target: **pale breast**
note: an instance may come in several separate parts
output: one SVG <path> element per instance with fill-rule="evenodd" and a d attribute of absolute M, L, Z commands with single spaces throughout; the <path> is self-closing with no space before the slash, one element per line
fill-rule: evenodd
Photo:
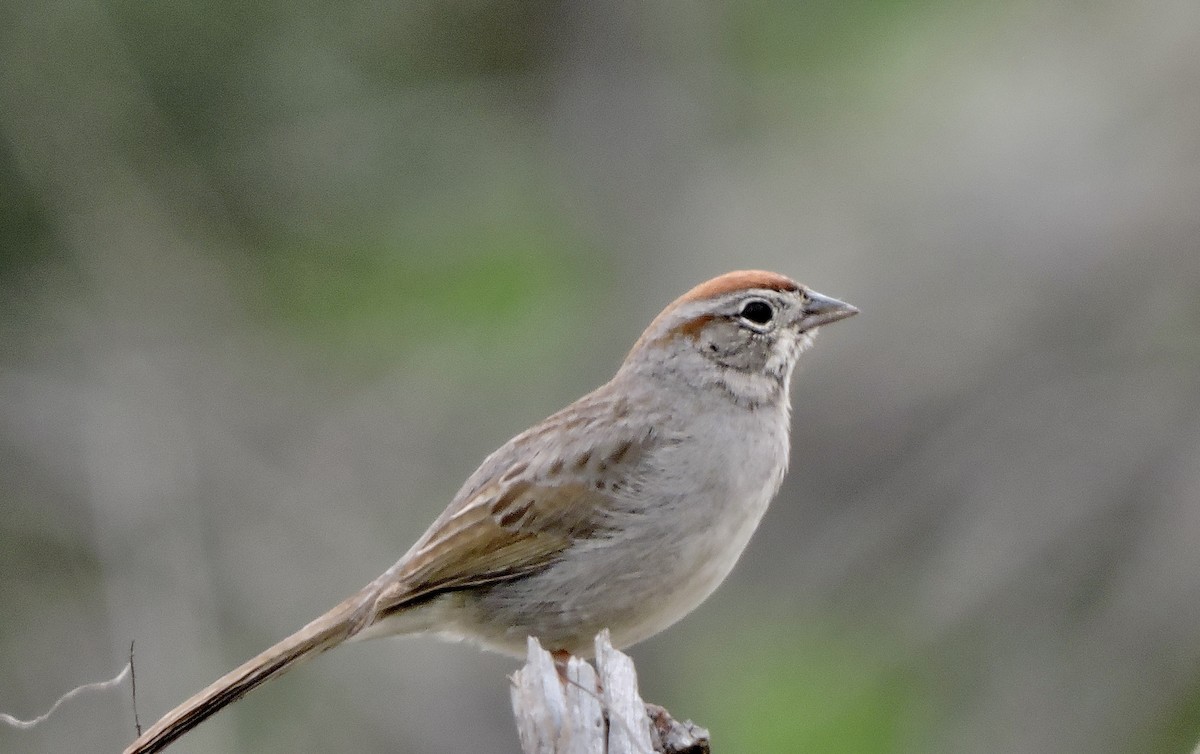
<path fill-rule="evenodd" d="M 677 480 L 681 487 L 694 487 L 690 495 L 680 499 L 673 534 L 680 546 L 668 548 L 671 556 L 656 564 L 663 582 L 656 608 L 624 628 L 624 644 L 634 643 L 657 633 L 694 610 L 722 583 L 737 563 L 782 482 L 787 465 L 788 441 L 786 416 L 751 415 L 735 412 L 701 428 L 712 434 L 696 439 L 705 449 L 695 463 L 681 460 L 678 467 L 689 481 Z"/>
<path fill-rule="evenodd" d="M 728 576 L 752 535 L 782 479 L 787 457 L 787 417 L 781 411 L 753 415 L 743 411 L 713 412 L 711 404 L 703 420 L 690 422 L 688 435 L 674 434 L 646 456 L 615 502 L 613 526 L 603 536 L 579 541 L 547 568 L 526 577 L 489 585 L 462 596 L 470 609 L 461 613 L 459 634 L 496 650 L 521 655 L 527 635 L 536 635 L 548 646 L 588 655 L 595 632 L 609 627 L 616 646 L 628 646 L 663 630 L 696 608 Z"/>

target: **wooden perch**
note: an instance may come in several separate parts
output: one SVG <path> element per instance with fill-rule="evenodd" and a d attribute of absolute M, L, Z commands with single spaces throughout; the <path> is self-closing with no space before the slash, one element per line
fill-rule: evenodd
<path fill-rule="evenodd" d="M 638 693 L 636 673 L 631 659 L 611 646 L 609 635 L 606 629 L 595 638 L 596 668 L 580 658 L 570 657 L 562 674 L 550 653 L 543 649 L 535 638 L 529 638 L 527 663 L 512 678 L 511 698 L 519 736 L 525 754 L 710 754 L 708 732 L 689 721 L 678 723 L 661 707 L 645 704 Z"/>

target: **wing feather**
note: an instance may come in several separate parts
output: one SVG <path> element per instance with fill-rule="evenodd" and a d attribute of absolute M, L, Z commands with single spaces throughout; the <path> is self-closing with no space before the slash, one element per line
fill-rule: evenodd
<path fill-rule="evenodd" d="M 654 434 L 643 425 L 639 432 L 630 427 L 604 448 L 570 446 L 590 441 L 576 432 L 561 432 L 577 442 L 554 445 L 556 456 L 540 465 L 544 473 L 527 473 L 528 454 L 504 451 L 521 447 L 524 436 L 519 436 L 487 460 L 465 486 L 461 497 L 446 510 L 406 556 L 391 571 L 376 601 L 376 620 L 431 594 L 515 578 L 548 566 L 578 539 L 599 536 L 609 526 L 616 501 L 612 490 L 627 487 L 644 454 L 653 446 Z M 556 416 L 544 423 L 555 430 Z M 500 462 L 507 456 L 512 463 Z"/>

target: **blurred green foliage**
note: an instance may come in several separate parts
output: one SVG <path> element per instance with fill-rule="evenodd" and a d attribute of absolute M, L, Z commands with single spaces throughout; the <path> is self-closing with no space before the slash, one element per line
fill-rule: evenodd
<path fill-rule="evenodd" d="M 832 68 L 863 65 L 867 61 L 875 61 L 882 40 L 911 25 L 931 9 L 944 4 L 933 0 L 907 2 L 895 0 L 851 0 L 847 2 L 781 2 L 777 0 L 752 0 L 727 5 L 725 48 L 731 62 L 750 74 L 774 78 L 790 72 L 804 76 Z"/>
<path fill-rule="evenodd" d="M 1195 752 L 1197 745 L 1197 721 L 1200 721 L 1200 678 L 1196 683 L 1181 696 L 1180 704 L 1174 709 L 1164 711 L 1151 727 L 1150 734 L 1143 740 L 1130 741 L 1129 750 L 1141 754 L 1160 754 L 1164 752 Z"/>
<path fill-rule="evenodd" d="M 256 265 L 265 296 L 258 301 L 292 331 L 314 340 L 332 353 L 379 365 L 391 363 L 415 341 L 423 342 L 442 332 L 467 333 L 484 342 L 539 326 L 557 328 L 570 318 L 566 283 L 579 274 L 560 251 L 566 239 L 513 223 L 482 226 L 465 217 L 438 238 L 421 235 L 387 244 L 299 249 L 262 255 Z"/>
<path fill-rule="evenodd" d="M 13 289 L 16 276 L 29 267 L 44 261 L 53 252 L 60 249 L 50 239 L 50 217 L 41 198 L 15 163 L 9 145 L 0 141 L 0 235 L 0 290 L 6 290 L 8 295 L 0 296 L 0 306 L 7 308 L 14 300 L 16 293 Z"/>
<path fill-rule="evenodd" d="M 702 655 L 712 662 L 687 668 L 695 676 L 684 682 L 696 707 L 685 712 L 709 728 L 716 751 L 749 752 L 822 752 L 828 754 L 884 754 L 890 752 L 919 750 L 920 731 L 928 731 L 936 721 L 929 708 L 930 688 L 911 668 L 896 661 L 898 650 L 886 637 L 865 635 L 861 630 L 832 630 L 809 624 L 777 625 L 747 622 L 736 641 L 738 652 L 727 651 L 727 645 L 711 646 Z"/>

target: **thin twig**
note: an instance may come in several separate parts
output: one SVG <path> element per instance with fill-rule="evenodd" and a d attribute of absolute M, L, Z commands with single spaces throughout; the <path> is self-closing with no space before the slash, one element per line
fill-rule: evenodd
<path fill-rule="evenodd" d="M 69 691 L 57 700 L 45 714 L 29 720 L 22 720 L 8 714 L 0 713 L 0 721 L 10 726 L 23 730 L 28 730 L 40 724 L 46 720 L 65 702 L 84 692 L 110 690 L 123 682 L 127 674 L 131 672 L 132 665 L 127 663 L 117 676 L 109 680 L 82 685 Z"/>
<path fill-rule="evenodd" d="M 134 667 L 134 640 L 131 640 L 129 652 L 129 664 L 131 684 L 131 692 L 136 734 L 140 737 L 142 733 L 137 707 L 136 674 Z"/>

